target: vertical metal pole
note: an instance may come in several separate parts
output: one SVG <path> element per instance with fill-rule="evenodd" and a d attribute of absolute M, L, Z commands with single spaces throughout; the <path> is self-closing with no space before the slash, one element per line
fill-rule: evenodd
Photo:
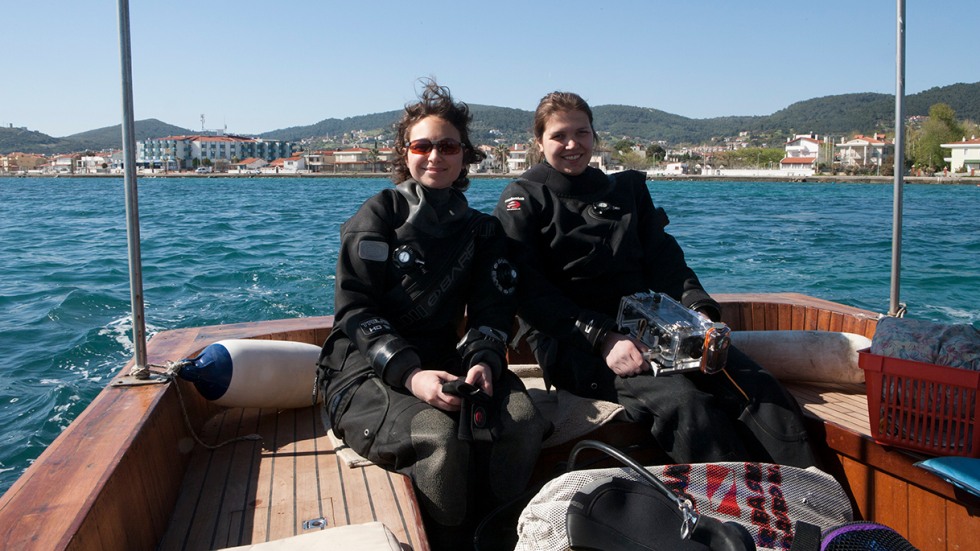
<path fill-rule="evenodd" d="M 134 365 L 130 375 L 137 378 L 148 378 L 146 340 L 141 265 L 137 183 L 136 178 L 136 152 L 133 105 L 131 57 L 128 0 L 118 0 L 118 6 L 123 108 L 122 135 L 124 155 L 124 174 L 131 304 L 133 317 Z"/>
<path fill-rule="evenodd" d="M 896 75 L 895 122 L 895 154 L 893 202 L 892 265 L 889 316 L 900 316 L 904 314 L 905 306 L 899 302 L 901 262 L 902 228 L 902 212 L 905 135 L 904 117 L 905 71 L 905 0 L 897 0 Z"/>

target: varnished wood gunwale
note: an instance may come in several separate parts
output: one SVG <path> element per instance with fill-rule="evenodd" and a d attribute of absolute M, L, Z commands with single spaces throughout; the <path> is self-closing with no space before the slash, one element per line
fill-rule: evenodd
<path fill-rule="evenodd" d="M 37 459 L 0 499 L 0 540 L 12 549 L 74 549 L 143 548 L 154 543 L 163 529 L 159 521 L 148 516 L 145 522 L 128 526 L 117 519 L 130 519 L 132 512 L 144 510 L 168 518 L 179 487 L 172 484 L 183 476 L 184 455 L 174 445 L 185 432 L 180 415 L 166 414 L 178 405 L 176 398 L 161 385 L 122 389 L 106 387 L 96 398 Z M 194 330 L 171 332 L 163 337 L 167 350 L 193 342 Z M 168 360 L 156 354 L 160 346 L 149 346 L 148 353 L 151 362 Z M 153 477 L 143 476 L 144 472 L 154 472 Z"/>
<path fill-rule="evenodd" d="M 0 499 L 0 540 L 10 549 L 154 549 L 168 526 L 194 445 L 180 413 L 181 406 L 171 384 L 122 389 L 107 386 L 81 415 L 60 435 Z M 859 516 L 892 525 L 922 550 L 974 548 L 980 529 L 975 499 L 958 494 L 950 485 L 914 466 L 915 456 L 875 444 L 867 434 L 846 425 L 847 411 L 839 413 L 844 419 L 808 411 L 814 444 L 852 497 Z M 813 329 L 843 331 L 873 336 L 877 314 L 794 293 L 719 295 L 725 321 L 735 330 Z M 154 336 L 147 347 L 151 365 L 194 355 L 211 342 L 224 338 L 266 338 L 321 344 L 331 329 L 332 317 L 320 317 L 225 325 L 168 331 Z M 222 411 L 190 391 L 183 393 L 192 424 L 199 428 Z M 811 402 L 833 403 L 834 398 L 807 388 Z M 317 465 L 336 460 L 336 456 L 316 449 Z M 228 483 L 242 475 L 243 463 L 233 467 Z M 356 523 L 359 510 L 344 510 L 345 519 Z M 290 450 L 297 459 L 310 451 Z M 212 533 L 232 532 L 220 524 Z M 240 496 L 243 501 L 250 499 L 247 488 Z M 129 373 L 128 364 L 119 374 Z"/>
<path fill-rule="evenodd" d="M 816 330 L 848 332 L 865 336 L 869 338 L 873 336 L 879 315 L 873 312 L 795 293 L 784 293 L 762 294 L 746 293 L 742 294 L 724 294 L 714 295 L 722 307 L 722 320 L 733 330 Z"/>

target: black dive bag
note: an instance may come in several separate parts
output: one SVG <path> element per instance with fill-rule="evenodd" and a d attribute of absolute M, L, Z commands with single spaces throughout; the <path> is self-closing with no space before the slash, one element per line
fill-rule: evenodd
<path fill-rule="evenodd" d="M 574 470 L 575 457 L 582 448 L 594 448 L 605 452 L 634 470 L 641 480 L 612 477 L 598 480 L 584 487 L 572 497 L 566 517 L 566 529 L 569 546 L 574 551 L 756 551 L 754 539 L 742 525 L 697 514 L 691 502 L 678 496 L 652 473 L 618 450 L 600 442 L 585 440 L 576 445 L 570 454 L 568 471 Z"/>

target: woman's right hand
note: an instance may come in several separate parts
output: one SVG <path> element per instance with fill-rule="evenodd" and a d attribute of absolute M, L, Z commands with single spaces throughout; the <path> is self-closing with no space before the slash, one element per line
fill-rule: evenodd
<path fill-rule="evenodd" d="M 644 359 L 642 354 L 646 346 L 630 337 L 620 333 L 611 331 L 604 337 L 601 352 L 607 366 L 620 377 L 632 377 L 643 373 L 651 369 L 649 362 Z"/>
<path fill-rule="evenodd" d="M 425 370 L 416 368 L 405 378 L 405 386 L 416 398 L 432 406 L 445 411 L 460 411 L 462 399 L 457 396 L 447 394 L 441 389 L 444 383 L 460 378 L 445 371 Z"/>

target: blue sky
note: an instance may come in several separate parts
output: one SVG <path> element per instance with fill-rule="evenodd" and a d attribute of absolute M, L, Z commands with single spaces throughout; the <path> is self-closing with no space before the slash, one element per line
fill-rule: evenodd
<path fill-rule="evenodd" d="M 194 130 L 204 128 L 247 134 L 400 108 L 415 97 L 418 77 L 434 76 L 464 102 L 532 110 L 543 94 L 558 89 L 580 92 L 592 105 L 621 104 L 649 107 L 692 118 L 770 114 L 797 101 L 830 95 L 863 92 L 895 92 L 895 0 L 828 0 L 813 2 L 704 0 L 697 2 L 570 0 L 547 2 L 504 0 L 486 2 L 426 0 L 266 1 L 130 1 L 135 119 L 153 118 Z M 61 136 L 117 124 L 122 120 L 117 1 L 6 0 L 0 37 L 3 71 L 0 80 L 0 123 Z M 979 0 L 910 1 L 906 4 L 906 91 L 911 94 L 937 86 L 980 81 L 980 44 L 977 39 Z"/>

